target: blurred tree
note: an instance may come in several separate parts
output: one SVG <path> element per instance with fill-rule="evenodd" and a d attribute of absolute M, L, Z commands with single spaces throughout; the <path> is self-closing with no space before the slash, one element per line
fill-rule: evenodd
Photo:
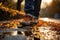
<path fill-rule="evenodd" d="M 18 0 L 17 3 L 17 10 L 19 10 L 20 12 L 21 8 L 21 2 L 24 0 Z"/>
<path fill-rule="evenodd" d="M 48 8 L 50 13 L 51 13 L 51 15 L 53 18 L 56 13 L 60 14 L 60 1 L 56 0 L 53 0 L 53 1 L 50 7 Z"/>
<path fill-rule="evenodd" d="M 54 18 L 54 17 L 56 13 L 60 14 L 60 1 L 58 0 L 53 0 L 51 4 L 52 5 L 47 5 L 46 8 L 42 9 L 41 8 L 41 12 L 40 16 L 43 17 L 49 17 Z"/>

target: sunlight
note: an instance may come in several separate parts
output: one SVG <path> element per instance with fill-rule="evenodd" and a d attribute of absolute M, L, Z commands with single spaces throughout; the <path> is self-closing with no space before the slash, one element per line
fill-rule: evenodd
<path fill-rule="evenodd" d="M 18 0 L 13 0 L 13 2 L 17 3 Z"/>
<path fill-rule="evenodd" d="M 24 1 L 23 0 L 21 4 L 24 5 L 25 4 L 25 0 Z"/>
<path fill-rule="evenodd" d="M 41 18 L 38 20 L 49 21 L 49 18 Z"/>
<path fill-rule="evenodd" d="M 53 0 L 43 0 L 48 4 L 50 4 L 52 1 Z"/>
<path fill-rule="evenodd" d="M 42 0 L 41 8 L 46 8 L 46 6 L 51 4 L 52 2 L 52 0 Z"/>

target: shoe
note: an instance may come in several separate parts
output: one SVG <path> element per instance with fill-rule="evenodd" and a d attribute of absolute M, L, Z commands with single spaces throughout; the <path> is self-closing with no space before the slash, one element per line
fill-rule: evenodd
<path fill-rule="evenodd" d="M 28 15 L 25 15 L 22 19 L 22 21 L 20 23 L 24 25 L 32 25 L 37 23 L 38 22 L 38 18 L 34 18 Z"/>

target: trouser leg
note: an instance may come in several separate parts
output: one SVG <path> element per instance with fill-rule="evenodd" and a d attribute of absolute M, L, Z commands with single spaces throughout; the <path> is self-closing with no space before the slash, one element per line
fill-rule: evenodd
<path fill-rule="evenodd" d="M 41 4 L 41 0 L 35 0 L 34 3 L 34 13 L 37 18 L 39 15 L 40 8 Z"/>
<path fill-rule="evenodd" d="M 34 5 L 33 0 L 25 0 L 25 6 L 24 11 L 25 9 L 26 14 L 31 14 L 32 15 L 34 10 L 33 7 Z"/>
<path fill-rule="evenodd" d="M 36 17 L 40 16 L 39 15 L 40 8 L 41 2 L 41 0 L 25 0 L 25 10 L 26 14 L 30 14 Z"/>

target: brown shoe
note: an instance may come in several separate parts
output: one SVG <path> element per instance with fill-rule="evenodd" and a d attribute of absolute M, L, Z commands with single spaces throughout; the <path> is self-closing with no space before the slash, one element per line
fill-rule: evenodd
<path fill-rule="evenodd" d="M 28 15 L 27 15 L 23 17 L 21 23 L 27 25 L 31 25 L 37 23 L 37 20 L 39 19 L 35 18 L 34 18 Z"/>

